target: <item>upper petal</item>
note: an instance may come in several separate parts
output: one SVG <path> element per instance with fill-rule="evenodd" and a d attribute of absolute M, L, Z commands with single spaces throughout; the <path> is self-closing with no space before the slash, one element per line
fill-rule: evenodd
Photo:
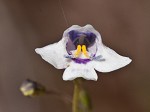
<path fill-rule="evenodd" d="M 74 80 L 76 78 L 81 77 L 87 80 L 95 80 L 95 82 L 98 78 L 96 73 L 92 65 L 90 64 L 93 64 L 89 62 L 86 64 L 79 64 L 72 62 L 68 68 L 66 68 L 63 74 L 63 80 Z"/>
<path fill-rule="evenodd" d="M 64 55 L 67 55 L 66 48 L 66 41 L 64 38 L 57 43 L 51 44 L 42 48 L 36 48 L 35 50 L 37 54 L 40 54 L 43 59 L 54 66 L 55 68 L 59 69 L 63 69 L 67 67 L 68 63 L 68 59 L 65 58 Z"/>
<path fill-rule="evenodd" d="M 63 38 L 68 38 L 69 36 L 69 34 L 68 33 L 73 30 L 81 32 L 90 32 L 96 35 L 96 36 L 99 41 L 99 42 L 103 43 L 101 41 L 101 37 L 100 33 L 96 30 L 95 30 L 93 26 L 89 24 L 86 25 L 82 27 L 78 25 L 73 25 L 64 31 L 63 36 Z"/>
<path fill-rule="evenodd" d="M 101 55 L 103 59 L 103 61 L 93 61 L 94 67 L 97 71 L 102 72 L 110 72 L 116 70 L 125 66 L 129 64 L 132 60 L 130 58 L 122 56 L 118 54 L 113 50 L 103 45 L 104 46 L 99 46 L 98 50 L 96 55 L 99 56 L 97 55 Z"/>
<path fill-rule="evenodd" d="M 89 24 L 86 25 L 82 28 L 86 30 L 85 31 L 91 32 L 95 34 L 99 42 L 99 44 L 102 44 L 102 41 L 100 33 L 91 25 Z"/>

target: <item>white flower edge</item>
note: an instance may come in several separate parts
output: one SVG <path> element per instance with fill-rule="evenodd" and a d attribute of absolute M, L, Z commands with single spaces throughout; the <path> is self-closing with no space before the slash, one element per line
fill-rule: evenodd
<path fill-rule="evenodd" d="M 41 55 L 42 59 L 43 59 L 55 67 L 55 68 L 60 69 L 65 69 L 68 65 L 69 61 L 68 63 L 68 59 L 65 58 L 64 55 L 67 55 L 66 46 L 66 41 L 64 38 L 62 39 L 58 42 L 53 44 L 48 45 L 42 48 L 36 48 L 35 51 L 37 54 Z"/>
<path fill-rule="evenodd" d="M 129 62 L 130 64 L 132 60 L 128 57 L 122 56 L 117 53 L 113 50 L 108 47 L 107 47 L 103 45 L 103 47 L 102 45 L 100 49 L 99 47 L 96 55 L 101 55 L 104 60 L 105 61 L 99 61 L 101 62 L 96 61 L 92 61 L 93 64 L 95 69 L 100 72 L 107 73 L 107 72 L 111 72 L 115 70 L 119 69 L 129 64 Z"/>

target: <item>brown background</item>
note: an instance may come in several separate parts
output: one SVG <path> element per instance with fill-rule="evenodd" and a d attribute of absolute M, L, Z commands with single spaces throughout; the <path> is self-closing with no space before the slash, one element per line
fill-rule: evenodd
<path fill-rule="evenodd" d="M 86 81 L 85 84 L 91 96 L 93 105 L 93 112 L 150 112 L 150 81 L 149 58 L 150 54 L 149 50 L 150 46 L 150 0 L 62 0 L 62 5 L 70 26 L 74 24 L 82 25 L 91 24 L 101 33 L 104 44 L 112 48 L 120 54 L 127 56 L 133 59 L 133 62 L 128 66 L 122 69 L 106 74 L 99 73 L 99 78 L 97 82 L 91 81 Z M 72 82 L 66 82 L 62 80 L 62 76 L 63 70 L 58 70 L 41 59 L 33 50 L 37 47 L 42 47 L 50 43 L 56 42 L 60 40 L 63 32 L 67 27 L 60 7 L 59 0 L 0 0 L 0 112 L 71 112 L 71 105 L 58 99 L 58 97 L 47 95 L 34 98 L 27 98 L 22 95 L 19 90 L 20 83 L 27 78 L 30 78 L 39 82 L 46 86 L 49 89 L 54 89 L 66 94 L 72 95 L 73 87 Z"/>

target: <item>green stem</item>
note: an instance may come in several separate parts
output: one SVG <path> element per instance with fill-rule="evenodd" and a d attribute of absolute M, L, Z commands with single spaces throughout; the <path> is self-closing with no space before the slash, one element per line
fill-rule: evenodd
<path fill-rule="evenodd" d="M 79 96 L 80 88 L 79 79 L 75 79 L 74 82 L 74 91 L 73 100 L 72 111 L 75 112 L 79 112 Z"/>

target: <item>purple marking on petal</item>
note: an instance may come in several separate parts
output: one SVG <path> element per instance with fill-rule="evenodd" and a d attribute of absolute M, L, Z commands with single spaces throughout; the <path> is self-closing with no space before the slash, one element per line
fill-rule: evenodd
<path fill-rule="evenodd" d="M 90 59 L 86 59 L 76 58 L 72 58 L 73 61 L 79 64 L 86 64 L 90 61 L 92 60 Z"/>
<path fill-rule="evenodd" d="M 68 42 L 66 44 L 66 49 L 69 55 L 73 54 L 71 52 L 71 51 L 76 49 L 75 45 L 74 45 L 70 39 L 68 39 Z"/>
<path fill-rule="evenodd" d="M 89 32 L 85 31 L 87 32 L 82 32 L 74 30 L 72 30 L 68 33 L 69 35 L 69 37 L 73 44 L 76 46 L 79 44 L 82 45 L 86 45 L 86 47 L 92 46 L 95 42 L 96 36 L 93 32 Z"/>

